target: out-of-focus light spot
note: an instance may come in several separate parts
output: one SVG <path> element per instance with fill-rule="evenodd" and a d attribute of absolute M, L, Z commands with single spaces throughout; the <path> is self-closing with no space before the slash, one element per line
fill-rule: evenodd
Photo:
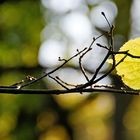
<path fill-rule="evenodd" d="M 126 129 L 131 130 L 139 130 L 140 129 L 139 116 L 136 110 L 132 110 L 128 112 L 127 113 L 124 118 L 123 121 L 123 123 L 126 128 Z M 139 117 L 136 117 L 137 116 Z"/>
<path fill-rule="evenodd" d="M 140 7 L 139 9 L 140 1 L 138 0 L 133 0 L 133 4 L 131 10 L 132 18 L 133 20 L 137 19 L 135 20 L 140 21 L 139 16 L 140 18 Z"/>
<path fill-rule="evenodd" d="M 74 93 L 72 94 L 68 94 L 56 96 L 54 96 L 58 104 L 62 107 L 66 109 L 70 109 L 74 107 L 78 104 L 84 101 L 88 96 L 83 96 L 85 95 L 81 96 L 80 94 L 76 94 Z"/>
<path fill-rule="evenodd" d="M 87 0 L 88 4 L 93 5 L 98 4 L 103 1 L 105 0 Z"/>
<path fill-rule="evenodd" d="M 140 7 L 139 9 L 140 1 L 138 0 L 133 0 L 133 3 L 131 9 L 131 18 L 132 18 L 131 22 L 132 26 L 131 33 L 131 38 L 135 38 L 140 36 L 140 27 L 139 29 L 140 23 Z"/>
<path fill-rule="evenodd" d="M 69 118 L 69 121 L 73 127 L 76 131 L 76 138 L 81 139 L 94 139 L 99 140 L 110 139 L 106 137 L 108 137 L 111 135 L 111 131 L 109 129 L 109 124 L 106 123 L 106 120 L 110 119 L 111 115 L 112 117 L 114 106 L 114 98 L 112 95 L 106 94 L 98 96 L 96 96 L 96 100 L 92 100 L 91 98 L 88 100 L 86 100 L 85 105 L 81 104 L 81 108 L 80 106 Z"/>
<path fill-rule="evenodd" d="M 113 138 L 113 129 L 112 129 L 110 124 L 108 122 L 108 124 L 103 121 L 103 120 L 97 118 L 95 119 L 94 117 L 95 121 L 92 121 L 87 124 L 85 123 L 84 125 L 84 123 L 76 127 L 77 128 L 73 127 L 76 129 L 76 134 L 75 139 L 77 140 L 81 139 L 79 140 L 112 140 Z"/>
<path fill-rule="evenodd" d="M 90 38 L 92 33 L 92 29 L 91 24 L 87 16 L 79 12 L 75 12 L 71 13 L 67 15 L 61 20 L 60 25 L 60 26 L 64 33 L 74 41 L 80 43 L 78 42 L 83 42 L 89 39 Z"/>
<path fill-rule="evenodd" d="M 40 138 L 39 140 L 69 140 L 69 137 L 66 131 L 63 127 L 59 126 L 54 126 L 54 127 L 48 130 L 48 132 L 47 130 L 45 134 L 43 133 Z"/>
<path fill-rule="evenodd" d="M 50 66 L 48 67 L 53 66 L 54 66 L 58 64 L 58 58 L 60 57 L 64 58 L 63 57 L 65 53 L 65 44 L 62 42 L 61 42 L 54 40 L 49 40 L 45 42 L 41 45 L 39 52 L 39 61 L 40 65 L 44 66 L 45 67 Z"/>
<path fill-rule="evenodd" d="M 71 116 L 70 120 L 72 124 L 76 123 L 77 124 L 83 122 L 88 122 L 93 120 L 91 119 L 97 118 L 98 118 L 98 119 L 103 117 L 103 116 L 107 118 L 108 117 L 112 115 L 112 113 L 111 115 L 113 108 L 114 110 L 114 100 L 113 96 L 104 94 L 104 95 L 99 96 L 95 99 L 97 100 L 94 100 L 90 101 L 92 100 L 87 101 L 87 104 L 79 109 L 76 113 Z M 81 114 L 84 114 L 79 118 L 77 117 Z"/>
<path fill-rule="evenodd" d="M 108 2 L 104 2 L 102 3 L 98 6 L 92 9 L 94 10 L 91 11 L 91 15 L 92 23 L 96 26 L 100 28 L 104 28 L 104 27 L 108 26 L 106 21 L 101 14 L 101 12 L 104 12 L 106 16 L 110 23 L 111 23 L 113 22 L 115 17 L 116 17 L 118 10 L 117 12 L 117 8 L 115 4 L 116 3 L 114 3 L 110 1 L 106 1 Z"/>
<path fill-rule="evenodd" d="M 129 106 L 127 111 L 123 119 L 123 123 L 127 130 L 132 132 L 135 133 L 139 131 L 140 129 L 140 123 L 139 121 L 140 115 L 139 111 L 140 113 L 140 98 L 134 97 L 130 105 Z"/>
<path fill-rule="evenodd" d="M 82 50 L 84 47 L 88 47 L 93 37 L 97 37 L 99 34 L 95 28 L 92 24 L 91 20 L 88 16 L 90 12 L 88 8 L 88 3 L 87 1 L 79 0 L 74 1 L 72 0 L 58 0 L 60 1 L 54 0 L 42 0 L 42 4 L 46 7 L 47 12 L 52 12 L 50 13 L 54 16 L 46 16 L 47 25 L 43 31 L 42 36 L 43 42 L 46 38 L 51 40 L 51 44 L 50 41 L 45 41 L 41 46 L 39 53 L 39 62 L 42 66 L 46 67 L 50 67 L 54 66 L 59 65 L 58 58 L 58 57 L 65 58 L 71 57 L 72 56 L 77 53 L 76 49 Z M 96 70 L 100 63 L 104 58 L 106 54 L 105 50 L 100 48 L 95 45 L 96 43 L 93 46 L 93 50 L 87 53 L 82 60 L 82 63 L 84 67 L 89 69 L 92 70 Z M 117 9 L 114 3 L 112 2 L 101 2 L 104 0 L 99 0 L 98 2 L 100 2 L 98 8 L 106 13 L 108 10 L 108 14 L 106 15 L 110 22 L 112 22 L 114 18 L 113 16 L 117 14 Z M 86 82 L 81 80 L 81 79 L 85 79 L 81 75 L 77 78 L 76 74 L 74 74 L 68 78 L 66 77 L 70 74 L 64 74 L 67 72 L 63 70 L 63 74 L 61 75 L 66 75 L 66 76 L 61 78 L 65 81 L 70 81 L 70 83 L 74 83 L 69 80 L 73 78 L 70 77 L 74 77 L 73 79 L 76 79 L 75 84 L 80 78 L 80 82 L 84 83 Z M 75 65 L 79 65 L 78 58 L 79 57 L 72 59 L 71 63 Z M 107 23 L 102 16 L 100 17 L 101 21 L 95 21 L 97 23 L 102 24 L 104 20 L 105 25 L 107 25 Z M 102 43 L 101 42 L 105 43 L 106 39 L 102 38 L 98 40 L 98 43 Z M 57 40 L 63 39 L 67 44 L 67 45 Z M 110 82 L 107 77 L 107 79 L 103 79 L 105 80 L 103 84 Z M 105 64 L 102 69 L 102 71 L 106 69 L 108 65 Z M 114 15 L 110 17 L 113 17 L 111 21 L 108 15 Z M 93 16 L 92 14 L 92 20 L 95 15 L 92 9 Z M 92 0 L 94 1 L 89 0 L 94 3 L 98 1 L 96 0 Z M 101 15 L 99 11 L 96 16 Z M 96 11 L 97 7 L 94 7 L 95 11 Z M 58 75 L 61 73 L 60 70 Z M 66 57 L 62 56 L 67 55 Z M 66 5 L 64 4 L 67 3 Z M 82 9 L 87 9 L 85 10 Z M 47 21 L 49 20 L 50 22 Z M 64 47 L 61 46 L 66 46 Z M 53 41 L 52 40 L 53 37 Z"/>
<path fill-rule="evenodd" d="M 42 0 L 42 4 L 47 8 L 52 10 L 53 11 L 57 13 L 64 13 L 70 10 L 74 10 L 75 9 L 81 4 L 82 0 Z"/>
<path fill-rule="evenodd" d="M 41 112 L 41 115 L 40 113 L 37 119 L 37 128 L 41 131 L 45 131 L 43 130 L 47 129 L 53 125 L 54 125 L 55 121 L 56 123 L 57 118 L 57 114 L 55 112 L 49 111 L 47 112 Z"/>
<path fill-rule="evenodd" d="M 16 124 L 16 120 L 14 116 L 12 114 L 5 112 L 7 113 L 3 113 L 0 117 L 0 138 L 9 135 L 7 134 L 11 134 L 9 133 L 14 129 Z"/>
<path fill-rule="evenodd" d="M 41 40 L 43 41 L 47 39 L 47 40 L 52 38 L 58 40 L 62 38 L 62 35 L 59 29 L 59 27 L 58 22 L 57 24 L 54 20 L 53 23 L 47 24 L 43 30 L 42 29 L 41 36 Z"/>

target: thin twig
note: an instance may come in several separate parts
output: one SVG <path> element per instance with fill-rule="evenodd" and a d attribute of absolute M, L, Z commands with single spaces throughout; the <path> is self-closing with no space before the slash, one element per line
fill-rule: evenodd
<path fill-rule="evenodd" d="M 98 43 L 96 43 L 96 45 L 109 51 L 109 48 L 106 46 L 104 46 Z"/>
<path fill-rule="evenodd" d="M 92 49 L 90 48 L 88 49 L 86 49 L 88 50 L 82 53 L 84 54 L 80 55 L 79 53 L 80 58 L 79 56 L 79 67 L 86 80 L 89 82 L 89 79 L 84 68 L 82 64 L 82 58 Z M 77 51 L 79 51 L 78 49 Z"/>
<path fill-rule="evenodd" d="M 114 51 L 111 53 L 116 55 L 117 54 L 123 54 L 128 56 L 132 58 L 140 58 L 140 56 L 132 55 L 134 54 L 129 53 L 129 50 L 125 51 L 114 52 Z"/>
<path fill-rule="evenodd" d="M 67 63 L 73 59 L 74 58 L 78 56 L 80 52 L 81 54 L 83 52 L 88 48 L 84 48 L 84 49 L 80 51 L 73 56 L 71 57 L 66 61 L 65 61 L 59 66 L 53 70 L 47 73 L 46 73 L 43 75 L 34 80 L 22 85 L 21 88 L 28 86 L 37 82 L 51 74 L 55 72 L 61 68 Z"/>
<path fill-rule="evenodd" d="M 115 66 L 112 65 L 111 69 L 103 75 L 97 79 L 95 80 L 93 84 L 98 82 L 109 75 L 116 67 L 117 66 L 128 56 L 126 54 L 119 62 L 115 64 Z"/>
<path fill-rule="evenodd" d="M 54 95 L 52 94 L 56 95 L 63 94 L 78 93 L 82 92 L 83 93 L 87 93 L 91 92 L 91 94 L 98 93 L 109 93 L 129 95 L 140 95 L 140 91 L 138 90 L 125 90 L 112 88 L 104 89 L 98 88 L 100 89 L 96 88 L 91 88 L 85 89 L 73 90 L 75 89 L 69 90 L 51 90 L 37 89 L 39 90 L 31 89 L 24 89 L 8 88 L 0 88 L 0 94 L 4 93 L 9 94 L 36 94 L 38 95 L 43 94 L 50 95 L 48 94 Z"/>
<path fill-rule="evenodd" d="M 84 49 L 80 51 L 73 56 L 68 59 L 69 60 L 63 59 L 62 60 L 59 56 L 59 61 L 63 60 L 64 61 L 61 65 L 57 67 L 53 70 L 48 73 L 46 73 L 34 80 L 22 85 L 20 88 L 23 88 L 30 85 L 35 83 L 46 77 L 51 74 L 55 72 L 61 68 L 67 63 L 76 57 L 80 54 L 84 52 L 86 49 L 87 51 L 87 48 L 84 48 Z M 93 38 L 93 40 L 89 46 L 88 49 L 93 48 L 92 47 L 92 46 L 97 39 L 101 38 L 104 34 L 101 34 L 101 35 L 95 38 Z"/>
<path fill-rule="evenodd" d="M 58 80 L 62 83 L 68 86 L 73 87 L 77 87 L 77 85 L 71 84 L 64 81 L 57 76 L 56 77 L 57 81 Z"/>
<path fill-rule="evenodd" d="M 105 63 L 109 56 L 110 56 L 110 52 L 108 52 L 105 57 L 104 59 L 96 70 L 93 76 L 90 80 L 90 81 L 78 87 L 77 88 L 77 89 L 81 89 L 85 88 L 89 86 L 91 86 L 97 82 L 95 82 L 96 80 L 95 79 L 97 76 L 100 70 Z M 105 77 L 106 77 L 106 76 L 105 75 Z M 99 79 L 99 78 L 98 77 L 98 79 Z"/>
<path fill-rule="evenodd" d="M 55 81 L 65 89 L 68 90 L 70 89 L 63 84 L 61 84 L 63 83 L 58 80 L 56 79 L 58 78 L 55 78 L 50 75 L 48 75 L 49 77 Z"/>
<path fill-rule="evenodd" d="M 101 13 L 107 22 L 109 26 L 110 29 L 111 27 L 111 25 L 106 16 L 104 12 L 101 12 Z"/>

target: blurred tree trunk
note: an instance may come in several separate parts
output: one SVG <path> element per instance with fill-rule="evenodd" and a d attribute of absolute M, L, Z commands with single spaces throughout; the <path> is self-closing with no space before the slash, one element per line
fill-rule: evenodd
<path fill-rule="evenodd" d="M 114 128 L 115 126 L 114 135 L 114 140 L 124 140 L 126 139 L 125 134 L 125 129 L 123 125 L 123 118 L 132 99 L 132 96 L 125 95 L 115 94 L 116 108 L 114 114 Z M 131 29 L 131 20 L 130 22 L 131 17 L 130 13 L 132 2 L 132 0 L 114 0 L 118 8 L 118 15 L 116 19 L 115 35 L 116 34 L 120 34 L 124 36 L 125 40 L 128 40 L 130 31 Z M 122 83 L 118 83 L 118 79 L 114 79 L 114 83 L 121 87 Z"/>
<path fill-rule="evenodd" d="M 114 1 L 116 4 L 118 8 L 118 13 L 115 24 L 116 24 L 115 30 L 115 34 L 120 34 L 124 36 L 126 40 L 127 39 L 128 39 L 131 27 L 131 18 L 130 11 L 131 13 L 130 9 L 131 11 L 132 0 L 114 0 Z"/>

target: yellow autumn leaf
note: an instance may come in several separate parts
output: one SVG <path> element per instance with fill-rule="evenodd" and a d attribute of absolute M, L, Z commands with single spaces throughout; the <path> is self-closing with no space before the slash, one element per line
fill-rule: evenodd
<path fill-rule="evenodd" d="M 117 73 L 120 77 L 121 76 L 123 82 L 129 87 L 133 89 L 138 90 L 140 89 L 140 58 L 133 58 L 129 56 L 128 56 L 116 67 Z M 129 53 L 136 56 L 140 56 L 140 38 L 135 38 L 137 39 L 130 40 L 127 42 L 121 47 L 119 51 L 125 51 L 129 50 Z M 122 54 L 117 54 L 115 57 L 116 62 L 118 62 L 126 55 Z"/>

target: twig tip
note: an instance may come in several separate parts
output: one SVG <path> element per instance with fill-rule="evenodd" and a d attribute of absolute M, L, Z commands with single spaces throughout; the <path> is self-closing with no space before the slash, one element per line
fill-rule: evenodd
<path fill-rule="evenodd" d="M 103 12 L 100 13 L 104 16 L 105 16 L 105 13 Z"/>

